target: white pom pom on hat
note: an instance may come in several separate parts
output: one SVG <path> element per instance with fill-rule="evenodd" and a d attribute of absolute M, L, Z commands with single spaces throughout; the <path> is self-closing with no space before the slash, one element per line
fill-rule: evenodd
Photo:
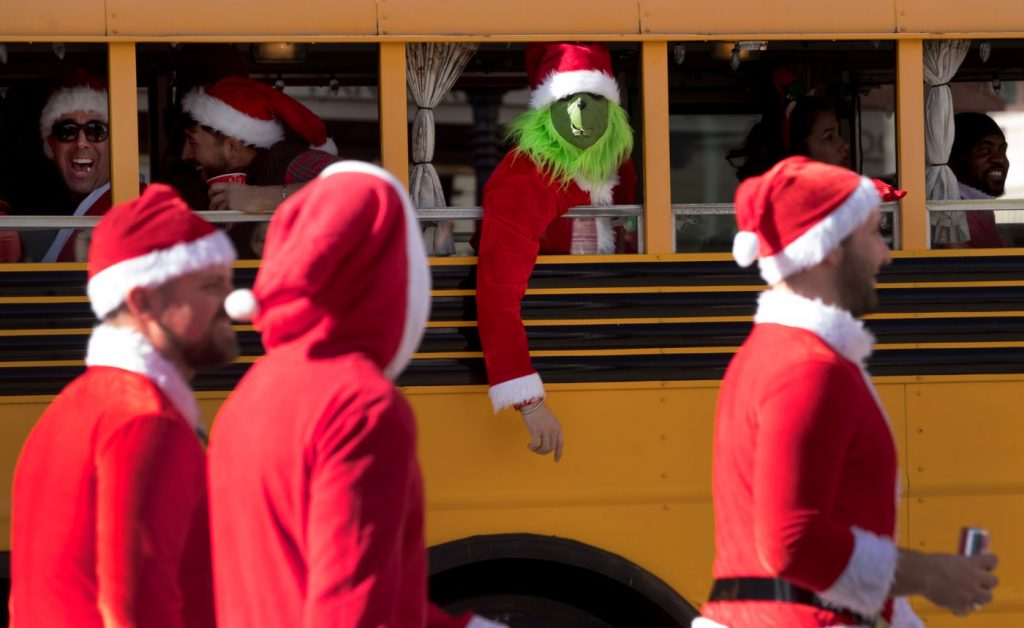
<path fill-rule="evenodd" d="M 734 238 L 732 252 L 734 258 L 741 267 L 749 267 L 758 259 L 759 251 L 759 243 L 757 234 L 749 231 L 739 231 Z"/>
<path fill-rule="evenodd" d="M 259 304 L 251 290 L 247 289 L 237 289 L 230 293 L 225 300 L 224 307 L 227 314 L 234 320 L 240 322 L 251 322 L 259 312 Z"/>

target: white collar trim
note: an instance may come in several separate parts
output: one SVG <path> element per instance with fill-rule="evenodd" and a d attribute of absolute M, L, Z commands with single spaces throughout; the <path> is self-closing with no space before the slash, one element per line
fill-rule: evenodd
<path fill-rule="evenodd" d="M 838 307 L 826 304 L 819 299 L 808 299 L 781 287 L 776 287 L 762 293 L 758 300 L 758 308 L 754 318 L 754 323 L 773 323 L 795 328 L 805 329 L 815 334 L 841 355 L 862 367 L 872 351 L 874 337 L 864 326 L 863 322 L 853 317 L 849 312 Z"/>
<path fill-rule="evenodd" d="M 89 340 L 86 358 L 86 366 L 102 366 L 113 367 L 144 375 L 160 388 L 170 399 L 181 414 L 194 429 L 198 428 L 199 410 L 192 389 L 175 366 L 158 352 L 140 332 L 127 328 L 103 323 L 94 328 Z"/>

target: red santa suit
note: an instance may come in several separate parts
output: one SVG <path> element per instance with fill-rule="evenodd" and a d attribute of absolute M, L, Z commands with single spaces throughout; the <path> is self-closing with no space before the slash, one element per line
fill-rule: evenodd
<path fill-rule="evenodd" d="M 212 626 L 214 621 L 205 479 L 205 457 L 199 436 L 198 409 L 191 390 L 180 372 L 137 331 L 101 323 L 91 334 L 86 360 L 87 369 L 58 395 L 30 434 L 17 463 L 13 485 L 11 563 L 12 567 L 11 618 L 12 626 Z M 151 194 L 113 209 L 97 227 L 90 257 L 89 295 L 94 312 L 101 318 L 118 307 L 127 293 L 136 286 L 155 285 L 214 264 L 228 266 L 235 257 L 228 240 L 210 225 L 192 215 L 174 192 L 164 186 L 153 186 Z"/>
<path fill-rule="evenodd" d="M 594 183 L 578 177 L 564 185 L 543 172 L 530 157 L 513 150 L 506 155 L 489 179 L 484 190 L 476 294 L 478 324 L 490 386 L 489 394 L 495 411 L 544 396 L 543 382 L 531 364 L 526 334 L 519 307 L 538 254 L 615 254 L 616 236 L 610 218 L 570 219 L 560 218 L 574 206 L 635 204 L 636 176 L 632 162 L 627 158 L 610 180 Z M 527 53 L 527 68 L 532 91 L 530 108 L 539 109 L 573 93 L 592 92 L 618 104 L 620 99 L 607 50 L 599 44 L 532 44 Z"/>
<path fill-rule="evenodd" d="M 418 345 L 429 310 L 429 275 L 418 224 L 407 195 L 389 173 L 368 164 L 348 161 L 335 164 L 278 209 L 268 231 L 264 260 L 254 285 L 255 321 L 267 352 L 248 372 L 219 411 L 211 441 L 209 485 L 218 624 L 223 627 L 327 626 L 409 628 L 427 626 L 495 625 L 469 615 L 451 618 L 428 604 L 422 480 L 416 454 L 416 428 L 411 409 L 393 383 Z M 232 297 L 227 308 L 233 316 L 242 316 Z"/>
<path fill-rule="evenodd" d="M 715 589 L 694 628 L 763 626 L 810 627 L 857 625 L 882 616 L 895 627 L 922 626 L 904 599 L 888 600 L 899 554 L 895 544 L 899 476 L 895 444 L 889 423 L 863 364 L 871 351 L 873 338 L 849 312 L 777 287 L 760 295 L 753 331 L 732 360 L 723 381 L 716 416 L 713 471 L 713 488 L 716 528 Z M 846 170 L 793 157 L 740 186 L 735 204 L 741 232 L 733 249 L 738 261 L 746 266 L 758 257 L 762 275 L 771 285 L 800 270 L 814 266 L 873 213 L 881 200 L 873 182 Z M 755 580 L 799 589 L 812 600 L 761 599 L 735 591 Z"/>

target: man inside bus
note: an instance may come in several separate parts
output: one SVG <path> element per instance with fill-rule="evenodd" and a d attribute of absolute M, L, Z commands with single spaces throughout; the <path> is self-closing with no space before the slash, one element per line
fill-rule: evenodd
<path fill-rule="evenodd" d="M 636 251 L 636 224 L 617 224 L 609 217 L 570 219 L 560 217 L 574 206 L 634 204 L 637 178 L 630 158 L 633 136 L 612 70 L 610 54 L 602 44 L 531 43 L 526 52 L 527 73 L 531 89 L 530 109 L 515 119 L 507 132 L 516 145 L 495 169 L 484 189 L 476 295 L 479 329 L 490 387 L 489 395 L 495 412 L 511 406 L 520 412 L 532 439 L 528 449 L 542 455 L 552 453 L 556 462 L 562 457 L 563 439 L 560 421 L 546 403 L 543 381 L 532 365 L 519 307 L 538 254 L 610 254 Z"/>
<path fill-rule="evenodd" d="M 892 258 L 879 229 L 881 197 L 873 182 L 850 171 L 801 157 L 791 157 L 740 184 L 735 199 L 738 228 L 732 253 L 742 267 L 756 262 L 769 288 L 759 297 L 752 331 L 731 361 L 722 383 L 716 414 L 712 470 L 716 552 L 713 590 L 693 628 L 784 626 L 807 627 L 876 625 L 882 619 L 894 628 L 917 628 L 922 625 L 903 596 L 919 595 L 962 616 L 992 601 L 995 555 L 964 556 L 910 551 L 895 546 L 899 476 L 896 442 L 865 365 L 875 340 L 857 317 L 877 308 L 876 275 Z"/>
<path fill-rule="evenodd" d="M 213 599 L 206 493 L 206 465 L 198 405 L 188 383 L 197 370 L 229 363 L 239 354 L 236 336 L 224 311 L 224 300 L 232 285 L 233 246 L 223 233 L 195 215 L 171 187 L 154 184 L 137 199 L 114 207 L 98 222 L 90 249 L 87 290 L 92 310 L 101 323 L 92 331 L 85 358 L 86 370 L 61 391 L 32 430 L 19 456 L 13 482 L 11 554 L 12 588 L 10 608 L 14 626 L 214 626 Z"/>
<path fill-rule="evenodd" d="M 948 164 L 958 179 L 960 198 L 966 200 L 987 200 L 1000 197 L 1004 194 L 1009 165 L 1006 139 L 1001 129 L 992 118 L 982 113 L 964 112 L 954 115 L 955 137 Z M 995 220 L 995 212 L 991 210 L 966 211 L 969 239 L 959 246 L 970 248 L 997 248 L 1005 246 Z M 959 248 L 946 244 L 943 248 Z"/>
<path fill-rule="evenodd" d="M 45 154 L 53 161 L 66 187 L 68 204 L 67 212 L 74 216 L 100 216 L 111 208 L 108 98 L 106 85 L 98 78 L 79 72 L 68 85 L 58 89 L 51 94 L 40 115 L 39 126 Z M 27 231 L 22 233 L 26 261 L 59 262 L 86 261 L 89 233 L 67 227 L 56 231 Z"/>
<path fill-rule="evenodd" d="M 300 102 L 278 90 L 247 77 L 232 76 L 221 79 L 209 87 L 192 90 L 182 100 L 183 112 L 189 116 L 181 159 L 193 163 L 205 180 L 229 173 L 245 174 L 244 182 L 213 182 L 209 188 L 209 210 L 234 210 L 255 213 L 268 213 L 336 160 L 337 148 L 333 140 L 327 137 L 325 123 Z M 256 257 L 251 244 L 258 223 L 242 223 L 230 230 L 232 238 L 242 257 Z"/>

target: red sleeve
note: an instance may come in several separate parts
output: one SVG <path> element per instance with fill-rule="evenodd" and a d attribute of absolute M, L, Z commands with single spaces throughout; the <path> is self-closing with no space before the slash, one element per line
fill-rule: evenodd
<path fill-rule="evenodd" d="M 316 150 L 308 150 L 300 154 L 290 162 L 286 171 L 284 180 L 286 184 L 310 181 L 318 176 L 323 169 L 339 159 L 335 156 L 325 152 Z"/>
<path fill-rule="evenodd" d="M 422 490 L 416 469 L 415 448 L 411 410 L 397 394 L 389 394 L 367 404 L 353 404 L 328 420 L 316 438 L 311 461 L 307 539 L 309 563 L 304 615 L 304 626 L 372 627 L 395 625 L 396 603 L 399 599 L 413 605 L 412 595 L 422 594 L 421 608 L 426 604 L 426 573 L 421 574 L 422 586 L 418 592 L 404 590 L 402 586 L 410 566 L 403 563 L 403 549 L 407 544 L 406 510 L 422 509 Z M 419 551 L 424 552 L 420 536 Z"/>
<path fill-rule="evenodd" d="M 464 628 L 470 621 L 473 617 L 473 612 L 466 612 L 458 616 L 452 616 L 435 605 L 431 603 L 428 608 L 427 628 Z"/>
<path fill-rule="evenodd" d="M 827 589 L 843 571 L 853 551 L 854 540 L 850 527 L 834 522 L 832 515 L 845 455 L 854 432 L 857 418 L 834 401 L 842 396 L 837 391 L 856 389 L 858 382 L 851 381 L 850 373 L 840 365 L 811 362 L 797 367 L 762 405 L 758 413 L 758 430 L 754 460 L 754 524 L 758 555 L 763 565 L 776 576 L 816 591 Z"/>
<path fill-rule="evenodd" d="M 536 373 L 531 365 L 526 334 L 521 317 L 520 305 L 537 258 L 541 236 L 556 217 L 557 207 L 546 184 L 541 190 L 535 178 L 502 170 L 503 164 L 489 182 L 483 199 L 484 211 L 479 254 L 476 293 L 479 329 L 490 386 Z"/>
<path fill-rule="evenodd" d="M 97 450 L 97 570 L 99 606 L 107 626 L 141 626 L 168 627 L 184 625 L 184 604 L 179 578 L 185 548 L 194 525 L 194 518 L 204 497 L 205 469 L 202 449 L 196 437 L 184 422 L 177 418 L 164 416 L 143 416 L 131 420 L 106 437 Z M 207 592 L 212 600 L 212 589 Z"/>

